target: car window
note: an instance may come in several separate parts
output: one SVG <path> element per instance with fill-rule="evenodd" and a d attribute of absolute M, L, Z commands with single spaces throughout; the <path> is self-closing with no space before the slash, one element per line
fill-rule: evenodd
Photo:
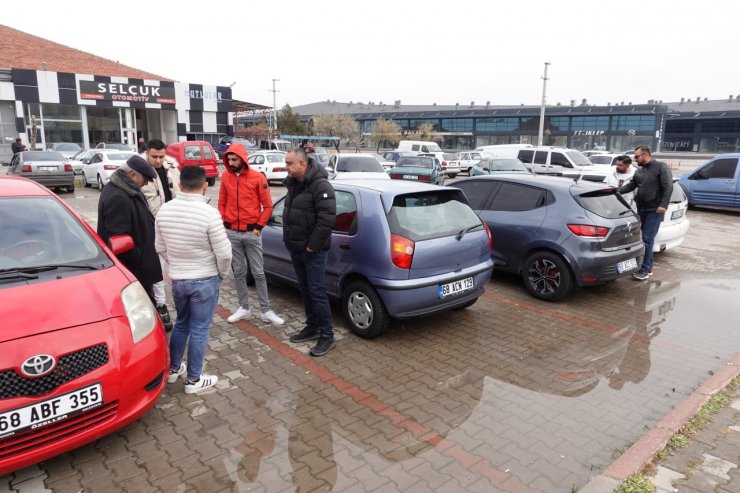
<path fill-rule="evenodd" d="M 335 224 L 333 230 L 336 232 L 352 234 L 356 231 L 356 222 L 357 210 L 356 199 L 352 193 L 343 191 L 335 191 L 336 207 L 336 215 Z"/>
<path fill-rule="evenodd" d="M 498 211 L 523 211 L 532 210 L 546 205 L 546 200 L 547 194 L 546 190 L 516 183 L 502 182 L 500 187 L 488 209 Z"/>
<path fill-rule="evenodd" d="M 109 161 L 124 161 L 130 158 L 130 157 L 134 155 L 134 153 L 109 153 L 106 155 Z M 102 153 L 101 156 L 102 158 Z"/>
<path fill-rule="evenodd" d="M 284 162 L 285 158 L 285 154 L 281 154 L 276 153 L 272 154 L 268 154 L 267 157 L 268 162 L 273 163 L 277 163 Z"/>
<path fill-rule="evenodd" d="M 102 153 L 96 153 L 90 160 L 90 164 L 92 164 L 97 163 L 102 161 Z"/>
<path fill-rule="evenodd" d="M 424 146 L 421 146 L 421 152 L 427 153 L 430 152 L 427 146 L 426 145 L 422 145 Z"/>
<path fill-rule="evenodd" d="M 85 229 L 64 207 L 51 197 L 8 197 L 0 199 L 0 229 L 3 233 L 0 237 L 0 269 L 7 269 L 54 264 L 86 264 L 99 266 L 103 263 L 110 265 L 110 260 L 97 243 Z"/>
<path fill-rule="evenodd" d="M 388 216 L 388 221 L 391 232 L 402 236 L 413 241 L 417 241 L 454 235 L 458 234 L 462 230 L 482 225 L 481 221 L 472 209 L 464 202 L 464 198 L 459 190 L 450 188 L 437 191 L 420 192 L 395 196 Z"/>
<path fill-rule="evenodd" d="M 734 179 L 738 161 L 735 157 L 731 159 L 718 159 L 703 169 L 702 174 L 709 178 Z"/>
<path fill-rule="evenodd" d="M 487 165 L 486 169 L 489 171 L 506 172 L 507 171 L 528 172 L 528 170 L 519 159 L 513 158 L 503 158 L 499 159 L 490 159 L 482 161 L 483 162 L 487 161 Z"/>
<path fill-rule="evenodd" d="M 470 205 L 474 210 L 482 210 L 486 204 L 490 196 L 497 186 L 498 182 L 491 180 L 473 180 L 471 181 L 467 181 L 455 183 L 454 186 L 463 190 Z"/>
<path fill-rule="evenodd" d="M 397 162 L 396 167 L 417 167 L 430 169 L 434 167 L 434 159 L 429 157 L 413 156 L 405 156 L 400 158 Z"/>
<path fill-rule="evenodd" d="M 518 154 L 518 158 L 524 163 L 530 163 L 530 165 L 533 161 L 534 151 L 530 150 L 520 150 Z"/>
<path fill-rule="evenodd" d="M 562 153 L 556 152 L 551 152 L 551 164 L 560 166 L 568 168 L 572 168 L 573 167 L 569 160 Z"/>
<path fill-rule="evenodd" d="M 264 156 L 260 155 L 258 156 L 257 156 L 255 160 L 255 164 L 260 165 L 264 164 L 265 160 Z"/>
<path fill-rule="evenodd" d="M 670 203 L 681 203 L 685 201 L 686 197 L 681 186 L 674 182 L 672 192 L 670 199 Z"/>
<path fill-rule="evenodd" d="M 473 159 L 473 160 L 477 159 L 481 159 L 481 155 L 478 153 L 472 153 L 469 155 L 469 159 Z"/>
<path fill-rule="evenodd" d="M 536 151 L 534 156 L 534 160 L 533 162 L 537 164 L 546 164 L 547 162 L 547 156 L 548 152 L 546 151 Z"/>
<path fill-rule="evenodd" d="M 256 156 L 253 155 L 248 157 L 247 164 L 255 164 Z"/>
<path fill-rule="evenodd" d="M 185 160 L 201 160 L 201 149 L 199 145 L 186 145 L 184 150 L 185 154 Z"/>
<path fill-rule="evenodd" d="M 374 158 L 370 156 L 343 156 L 338 159 L 336 172 L 378 172 L 383 173 L 385 172 L 379 162 Z"/>
<path fill-rule="evenodd" d="M 412 144 L 411 150 L 414 151 L 419 151 L 420 147 L 418 144 L 414 144 L 413 146 Z"/>
<path fill-rule="evenodd" d="M 607 190 L 598 190 L 579 195 L 576 199 L 581 205 L 585 209 L 604 218 L 617 218 L 624 217 L 632 211 L 624 201 L 617 196 L 616 192 Z"/>
<path fill-rule="evenodd" d="M 63 155 L 58 152 L 52 151 L 31 151 L 27 152 L 24 152 L 23 155 L 25 161 L 66 161 Z"/>
<path fill-rule="evenodd" d="M 612 164 L 612 157 L 607 155 L 593 155 L 588 158 L 589 159 L 591 163 L 596 164 L 608 165 Z"/>
<path fill-rule="evenodd" d="M 203 153 L 206 159 L 210 160 L 215 158 L 212 151 L 210 147 L 206 145 L 204 145 L 203 148 Z"/>
<path fill-rule="evenodd" d="M 273 205 L 273 210 L 271 215 L 270 222 L 277 224 L 283 224 L 283 215 L 285 200 L 281 199 Z"/>

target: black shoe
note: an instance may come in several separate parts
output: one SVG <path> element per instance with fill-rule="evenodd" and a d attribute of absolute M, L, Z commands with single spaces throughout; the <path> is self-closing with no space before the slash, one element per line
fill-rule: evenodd
<path fill-rule="evenodd" d="M 166 305 L 162 304 L 157 306 L 157 310 L 163 323 L 166 324 L 171 324 L 171 321 L 168 309 Z"/>
<path fill-rule="evenodd" d="M 289 337 L 289 341 L 295 343 L 300 343 L 318 339 L 319 335 L 317 330 L 309 327 L 304 327 L 301 331 L 293 334 Z"/>
<path fill-rule="evenodd" d="M 642 281 L 647 280 L 650 275 L 648 271 L 640 269 L 640 270 L 632 274 L 634 279 Z"/>
<path fill-rule="evenodd" d="M 334 338 L 326 338 L 320 337 L 316 345 L 310 350 L 310 355 L 318 357 L 327 354 L 336 344 Z"/>

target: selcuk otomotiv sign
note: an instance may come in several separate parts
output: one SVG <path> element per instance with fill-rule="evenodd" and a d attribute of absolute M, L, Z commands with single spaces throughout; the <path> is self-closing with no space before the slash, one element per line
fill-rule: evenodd
<path fill-rule="evenodd" d="M 175 104 L 176 102 L 174 87 L 164 87 L 156 86 L 118 83 L 89 81 L 80 81 L 80 99 L 86 99 L 116 101 L 133 102 L 154 103 Z"/>

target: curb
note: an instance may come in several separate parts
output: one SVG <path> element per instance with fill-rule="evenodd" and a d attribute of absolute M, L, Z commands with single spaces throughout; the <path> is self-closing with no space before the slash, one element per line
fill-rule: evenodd
<path fill-rule="evenodd" d="M 685 425 L 701 408 L 714 395 L 723 389 L 735 378 L 740 375 L 740 353 L 736 353 L 728 362 L 691 394 L 677 405 L 650 430 L 605 469 L 602 474 L 595 477 L 579 490 L 579 493 L 611 493 L 625 480 L 632 474 L 640 472 L 667 443 L 669 439 Z"/>

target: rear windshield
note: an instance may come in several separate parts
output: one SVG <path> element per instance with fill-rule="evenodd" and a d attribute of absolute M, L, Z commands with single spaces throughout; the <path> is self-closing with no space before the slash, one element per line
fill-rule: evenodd
<path fill-rule="evenodd" d="M 632 213 L 633 211 L 615 190 L 596 190 L 596 191 L 585 193 L 578 196 L 577 200 L 583 208 L 602 217 L 611 219 L 623 217 Z"/>
<path fill-rule="evenodd" d="M 24 152 L 23 157 L 25 161 L 65 161 L 66 159 L 63 155 L 58 152 L 50 151 L 31 151 L 29 152 Z"/>
<path fill-rule="evenodd" d="M 589 157 L 589 159 L 593 164 L 599 164 L 610 165 L 612 162 L 612 158 L 611 156 L 601 155 L 593 155 Z"/>
<path fill-rule="evenodd" d="M 674 182 L 672 192 L 670 199 L 670 203 L 681 203 L 687 200 L 682 188 L 678 184 Z"/>
<path fill-rule="evenodd" d="M 464 195 L 458 190 L 446 190 L 423 192 L 395 196 L 388 218 L 391 232 L 402 236 L 413 241 L 418 241 L 459 234 L 463 229 L 483 227 L 481 221 L 475 213 L 465 202 Z"/>
<path fill-rule="evenodd" d="M 377 172 L 384 173 L 385 171 L 376 159 L 370 156 L 349 156 L 345 157 L 339 157 L 336 171 L 341 172 Z"/>
<path fill-rule="evenodd" d="M 418 167 L 431 169 L 434 165 L 433 158 L 413 156 L 405 156 L 398 159 L 396 166 L 399 167 Z"/>
<path fill-rule="evenodd" d="M 520 160 L 515 158 L 507 159 L 509 158 L 485 158 L 479 164 L 479 166 L 484 169 L 490 171 L 505 172 L 510 171 L 525 172 L 529 172 L 528 170 Z"/>
<path fill-rule="evenodd" d="M 133 153 L 107 153 L 106 155 L 109 161 L 125 161 L 127 160 L 135 154 Z"/>
<path fill-rule="evenodd" d="M 76 144 L 72 143 L 60 143 L 54 145 L 54 149 L 57 151 L 73 151 L 77 152 L 81 150 L 80 146 Z"/>

